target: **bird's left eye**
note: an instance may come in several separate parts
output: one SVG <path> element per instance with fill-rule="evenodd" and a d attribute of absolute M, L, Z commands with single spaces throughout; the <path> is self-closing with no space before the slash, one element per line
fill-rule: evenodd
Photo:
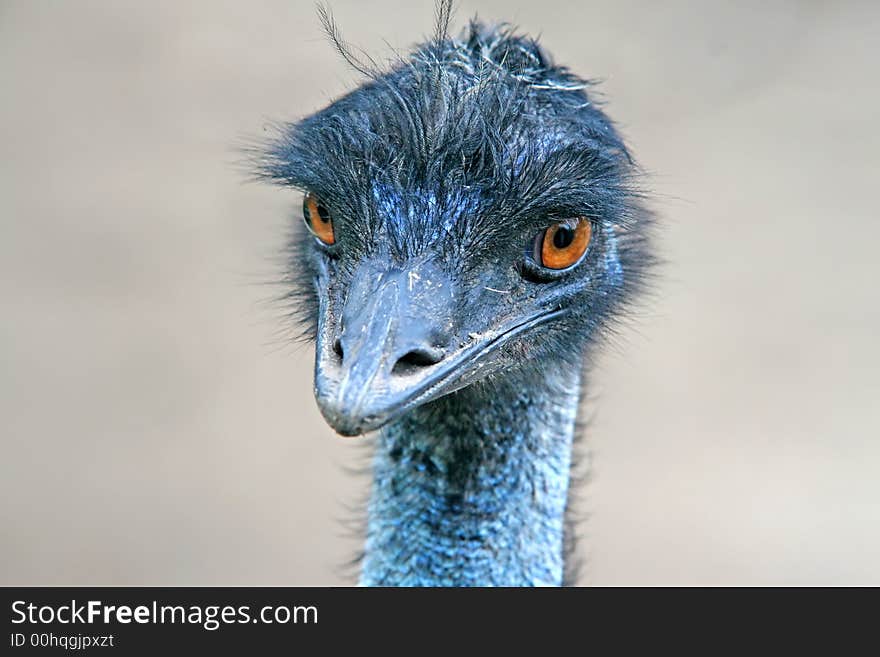
<path fill-rule="evenodd" d="M 533 255 L 535 262 L 548 269 L 557 270 L 565 269 L 574 265 L 583 257 L 591 240 L 592 230 L 592 224 L 590 218 L 581 216 L 563 220 L 551 226 L 535 238 Z"/>
<path fill-rule="evenodd" d="M 328 210 L 313 193 L 307 193 L 303 200 L 303 214 L 305 222 L 311 233 L 321 242 L 329 246 L 335 244 L 335 234 L 332 219 Z"/>

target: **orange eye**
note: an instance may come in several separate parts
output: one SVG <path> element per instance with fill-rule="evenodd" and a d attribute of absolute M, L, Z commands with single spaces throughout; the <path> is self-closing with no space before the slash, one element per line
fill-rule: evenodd
<path fill-rule="evenodd" d="M 315 195 L 311 193 L 307 193 L 303 200 L 303 214 L 305 222 L 310 231 L 318 240 L 327 245 L 333 245 L 335 242 L 335 237 L 333 225 L 329 212 L 319 201 Z"/>
<path fill-rule="evenodd" d="M 559 222 L 550 227 L 536 238 L 534 253 L 535 260 L 544 267 L 557 270 L 565 269 L 577 263 L 582 257 L 586 251 L 590 241 L 592 232 L 592 225 L 589 218 L 581 216 Z"/>

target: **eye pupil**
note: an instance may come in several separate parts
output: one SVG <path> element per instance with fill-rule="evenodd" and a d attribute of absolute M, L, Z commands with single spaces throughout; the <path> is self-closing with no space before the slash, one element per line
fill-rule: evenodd
<path fill-rule="evenodd" d="M 571 245 L 574 240 L 575 235 L 575 231 L 567 225 L 559 225 L 553 236 L 553 244 L 556 249 L 564 249 Z"/>
<path fill-rule="evenodd" d="M 319 220 L 327 224 L 330 220 L 330 216 L 329 212 L 323 205 L 317 204 L 317 212 Z"/>

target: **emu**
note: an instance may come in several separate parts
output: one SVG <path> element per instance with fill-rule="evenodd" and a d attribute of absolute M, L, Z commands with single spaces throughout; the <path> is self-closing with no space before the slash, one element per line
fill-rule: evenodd
<path fill-rule="evenodd" d="M 570 581 L 568 498 L 584 371 L 592 353 L 641 290 L 654 260 L 650 242 L 651 219 L 638 184 L 639 170 L 611 121 L 596 103 L 590 83 L 554 62 L 537 42 L 505 25 L 491 26 L 472 20 L 460 37 L 449 37 L 450 2 L 440 3 L 435 35 L 384 68 L 354 53 L 325 12 L 325 26 L 340 53 L 367 78 L 363 84 L 324 109 L 293 124 L 285 124 L 258 152 L 258 177 L 303 191 L 303 219 L 290 247 L 290 298 L 316 351 L 314 389 L 318 405 L 328 424 L 344 437 L 377 432 L 360 584 L 385 586 L 561 585 Z"/>

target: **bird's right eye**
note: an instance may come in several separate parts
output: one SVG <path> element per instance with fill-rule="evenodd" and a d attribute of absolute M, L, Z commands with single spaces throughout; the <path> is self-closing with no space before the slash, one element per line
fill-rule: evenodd
<path fill-rule="evenodd" d="M 319 200 L 315 194 L 309 192 L 304 196 L 303 203 L 303 214 L 304 220 L 310 232 L 322 243 L 329 246 L 335 244 L 335 234 L 332 219 L 328 210 Z"/>

